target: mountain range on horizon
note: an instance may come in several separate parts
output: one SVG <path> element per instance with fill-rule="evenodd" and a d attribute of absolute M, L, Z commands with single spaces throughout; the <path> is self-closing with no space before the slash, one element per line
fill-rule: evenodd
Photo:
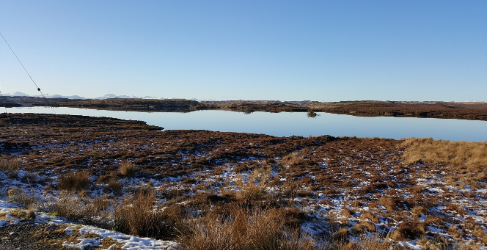
<path fill-rule="evenodd" d="M 145 96 L 143 97 L 123 95 L 107 94 L 101 97 L 92 98 L 88 98 L 77 95 L 66 96 L 64 95 L 56 94 L 52 95 L 47 94 L 43 95 L 47 98 L 60 98 L 77 99 L 81 100 L 88 99 L 98 99 L 119 98 L 130 98 L 151 99 L 166 99 L 168 98 Z M 14 92 L 2 94 L 2 96 L 16 96 L 35 97 L 43 97 L 40 95 L 29 95 L 25 93 L 17 91 L 15 92 Z"/>
<path fill-rule="evenodd" d="M 114 98 L 140 99 L 158 99 L 162 100 L 167 99 L 185 99 L 197 101 L 222 101 L 220 100 L 208 99 L 188 98 L 184 98 L 170 97 L 172 98 L 159 97 L 145 96 L 143 97 L 131 95 L 133 96 L 124 95 L 106 94 L 104 96 L 92 98 L 88 98 L 77 95 L 66 96 L 64 95 L 56 94 L 52 95 L 47 94 L 43 95 L 47 98 L 65 98 L 75 100 L 86 100 L 95 99 L 100 100 Z M 14 92 L 6 93 L 0 93 L 0 97 L 2 96 L 17 97 L 43 97 L 40 95 L 31 95 L 18 91 Z M 456 101 L 434 100 L 412 101 L 405 100 L 407 101 L 396 101 L 395 102 L 415 103 L 420 102 L 426 103 L 429 102 L 433 103 L 440 102 L 454 102 Z M 473 100 L 460 101 L 460 102 L 475 103 L 485 103 L 485 101 Z M 380 101 L 378 100 L 345 100 L 345 102 L 350 101 Z M 389 100 L 381 100 L 384 101 L 391 101 Z M 238 99 L 241 101 L 243 99 Z"/>

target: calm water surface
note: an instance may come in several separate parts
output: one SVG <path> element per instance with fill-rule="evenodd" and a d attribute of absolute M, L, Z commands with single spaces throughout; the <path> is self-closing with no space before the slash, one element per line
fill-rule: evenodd
<path fill-rule="evenodd" d="M 487 121 L 479 121 L 424 118 L 385 117 L 358 117 L 347 115 L 341 115 L 318 112 L 319 116 L 312 118 L 308 118 L 306 112 L 283 112 L 279 113 L 257 112 L 248 115 L 243 113 L 226 111 L 198 111 L 187 113 L 157 112 L 152 113 L 140 112 L 112 111 L 70 108 L 26 107 L 22 108 L 11 108 L 7 109 L 9 113 L 31 113 L 68 114 L 138 120 L 144 121 L 151 125 L 155 125 L 163 127 L 167 130 L 187 129 L 255 133 L 279 136 L 289 136 L 293 135 L 304 136 L 328 135 L 340 136 L 375 137 L 398 139 L 412 137 L 429 137 L 436 139 L 459 141 L 487 141 Z"/>

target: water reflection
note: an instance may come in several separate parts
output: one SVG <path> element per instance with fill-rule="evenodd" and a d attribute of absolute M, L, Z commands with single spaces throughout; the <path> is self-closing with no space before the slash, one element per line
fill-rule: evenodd
<path fill-rule="evenodd" d="M 9 113 L 30 113 L 67 114 L 93 116 L 101 116 L 144 121 L 152 125 L 162 126 L 167 130 L 186 129 L 234 132 L 259 133 L 277 136 L 289 136 L 293 135 L 304 136 L 328 135 L 337 136 L 376 137 L 399 139 L 410 137 L 430 137 L 437 139 L 460 141 L 487 141 L 487 121 L 477 121 L 446 119 L 420 118 L 388 117 L 358 117 L 317 112 L 315 117 L 309 118 L 307 112 L 284 112 L 280 113 L 254 112 L 247 114 L 237 112 L 210 110 L 212 111 L 198 111 L 187 113 L 173 113 L 161 112 L 157 113 L 110 111 L 68 108 L 24 107 L 26 108 L 8 108 Z"/>

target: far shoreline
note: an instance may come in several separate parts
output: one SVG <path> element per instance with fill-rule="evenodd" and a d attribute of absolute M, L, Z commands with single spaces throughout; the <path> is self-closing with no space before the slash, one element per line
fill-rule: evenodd
<path fill-rule="evenodd" d="M 147 99 L 127 98 L 87 99 L 83 100 L 63 98 L 21 97 L 23 96 L 12 97 L 2 96 L 0 100 L 0 107 L 20 107 L 39 106 L 64 107 L 105 110 L 148 112 L 190 112 L 200 110 L 223 110 L 247 113 L 258 111 L 269 112 L 307 112 L 312 116 L 314 112 L 324 112 L 336 114 L 344 114 L 358 116 L 375 117 L 379 116 L 408 117 L 450 119 L 477 120 L 487 121 L 487 102 L 454 102 L 432 101 L 351 101 L 329 102 L 305 101 L 251 100 L 207 101 L 200 101 L 181 99 Z"/>

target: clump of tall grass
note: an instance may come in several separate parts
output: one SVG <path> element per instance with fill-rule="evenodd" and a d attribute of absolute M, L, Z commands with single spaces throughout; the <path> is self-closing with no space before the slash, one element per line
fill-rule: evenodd
<path fill-rule="evenodd" d="M 58 201 L 45 204 L 44 209 L 54 215 L 65 217 L 68 219 L 73 220 L 82 221 L 86 223 L 93 224 L 106 227 L 110 222 L 109 216 L 111 203 L 108 197 L 90 198 L 84 196 L 84 191 L 82 191 L 78 194 L 72 195 L 63 194 Z"/>
<path fill-rule="evenodd" d="M 183 245 L 183 249 L 215 249 L 213 250 L 226 249 L 244 250 L 251 249 L 309 249 L 314 249 L 314 240 L 309 236 L 305 234 L 301 234 L 298 229 L 291 228 L 285 226 L 285 218 L 282 214 L 281 210 L 277 209 L 261 210 L 257 209 L 252 211 L 242 208 L 234 208 L 229 211 L 229 215 L 225 216 L 220 214 L 211 213 L 204 217 L 197 220 L 190 226 L 188 234 L 179 236 Z"/>
<path fill-rule="evenodd" d="M 243 177 L 244 176 L 240 176 L 237 181 L 237 185 L 240 191 L 240 197 L 247 200 L 259 200 L 264 199 L 267 193 L 266 190 L 266 183 L 270 175 L 270 168 L 268 169 L 255 169 L 250 175 L 246 182 L 244 182 Z"/>
<path fill-rule="evenodd" d="M 122 183 L 117 180 L 113 179 L 110 179 L 108 182 L 106 189 L 106 190 L 114 192 L 116 194 L 121 194 L 122 188 Z"/>
<path fill-rule="evenodd" d="M 269 249 L 296 250 L 300 249 L 309 250 L 330 250 L 334 249 L 381 250 L 391 249 L 393 243 L 378 236 L 379 234 L 364 233 L 354 242 L 349 241 L 350 232 L 345 228 L 337 230 L 322 238 L 308 234 L 302 231 L 300 225 L 290 226 L 288 213 L 296 213 L 287 209 L 271 208 L 273 209 L 252 209 L 236 206 L 231 206 L 228 210 L 223 213 L 211 212 L 200 218 L 191 220 L 191 224 L 186 234 L 181 234 L 179 240 L 182 244 L 182 249 L 191 249 L 200 250 L 207 249 L 218 250 L 229 249 L 238 250 Z"/>
<path fill-rule="evenodd" d="M 160 210 L 155 207 L 155 193 L 150 190 L 145 189 L 136 191 L 131 198 L 125 199 L 123 203 L 116 207 L 114 213 L 114 230 L 133 235 L 145 237 L 164 238 L 170 237 L 175 235 L 177 230 L 182 231 L 183 217 L 184 214 L 180 206 L 174 205 L 164 210 Z"/>
<path fill-rule="evenodd" d="M 137 171 L 137 168 L 132 164 L 134 163 L 128 162 L 124 162 L 126 163 L 122 163 L 119 169 L 120 170 L 120 174 L 127 177 L 131 177 L 135 175 Z"/>
<path fill-rule="evenodd" d="M 0 171 L 9 172 L 13 171 L 17 171 L 21 169 L 22 165 L 20 161 L 15 159 L 13 160 L 4 160 L 0 161 Z"/>
<path fill-rule="evenodd" d="M 394 230 L 390 236 L 390 238 L 397 241 L 412 240 L 420 238 L 426 233 L 425 224 L 418 221 L 412 220 L 408 220 L 410 221 L 405 221 L 401 223 L 398 225 L 396 230 Z"/>
<path fill-rule="evenodd" d="M 363 236 L 359 237 L 357 241 L 351 241 L 347 243 L 342 242 L 338 242 L 338 244 L 328 244 L 324 246 L 319 247 L 316 249 L 325 250 L 332 250 L 336 249 L 349 250 L 383 250 L 398 249 L 402 248 L 393 248 L 393 242 L 389 240 L 380 238 L 377 234 L 364 234 Z"/>
<path fill-rule="evenodd" d="M 27 210 L 19 209 L 10 210 L 8 214 L 10 214 L 9 218 L 10 217 L 11 217 L 23 220 L 26 219 L 28 219 L 32 220 L 36 219 L 36 208 L 34 205 L 30 205 Z M 1 212 L 0 217 L 2 217 L 8 213 L 2 213 Z"/>
<path fill-rule="evenodd" d="M 14 160 L 4 160 L 0 161 L 0 171 L 4 172 L 8 177 L 13 178 L 17 178 L 18 174 L 18 171 L 21 170 L 22 166 L 21 161 L 17 159 L 12 159 Z"/>
<path fill-rule="evenodd" d="M 7 193 L 9 197 L 9 202 L 15 202 L 19 204 L 21 206 L 26 208 L 32 205 L 36 202 L 36 196 L 32 195 L 26 193 L 22 190 L 18 188 L 9 188 Z"/>
<path fill-rule="evenodd" d="M 484 169 L 487 167 L 487 142 L 458 142 L 439 140 L 436 141 L 430 138 L 421 139 L 413 138 L 405 140 L 402 144 L 405 150 L 402 156 L 403 159 L 406 164 L 421 163 L 440 164 L 446 166 L 451 166 L 455 167 L 462 166 Z"/>
<path fill-rule="evenodd" d="M 70 172 L 61 176 L 57 185 L 57 188 L 63 190 L 73 191 L 77 191 L 82 190 L 87 188 L 91 185 L 91 181 L 89 179 L 89 174 L 86 172 L 77 171 L 79 172 Z"/>

